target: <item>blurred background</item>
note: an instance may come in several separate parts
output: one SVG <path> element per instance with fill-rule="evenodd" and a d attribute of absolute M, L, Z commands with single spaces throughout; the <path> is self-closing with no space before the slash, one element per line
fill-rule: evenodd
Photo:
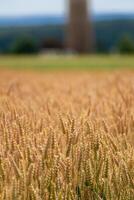
<path fill-rule="evenodd" d="M 104 69 L 118 69 L 122 68 L 133 69 L 134 67 L 134 0 L 78 0 L 32 0 L 0 0 L 0 68 L 23 69 L 35 69 L 39 70 L 62 69 L 93 69 L 97 70 Z"/>
<path fill-rule="evenodd" d="M 0 0 L 0 54 L 37 54 L 54 53 L 71 54 L 84 53 L 113 54 L 134 54 L 134 0 L 93 0 L 89 1 L 83 0 L 55 0 L 5 0 Z M 84 48 L 84 43 L 88 45 Z M 74 2 L 74 6 L 70 4 Z M 87 21 L 87 15 L 88 17 L 88 24 Z"/>

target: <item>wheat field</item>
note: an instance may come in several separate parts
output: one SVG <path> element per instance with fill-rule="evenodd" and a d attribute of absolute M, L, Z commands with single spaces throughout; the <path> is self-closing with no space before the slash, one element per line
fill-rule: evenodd
<path fill-rule="evenodd" d="M 134 71 L 91 72 L 48 72 L 44 73 L 7 71 L 0 71 L 0 200 L 134 200 Z"/>

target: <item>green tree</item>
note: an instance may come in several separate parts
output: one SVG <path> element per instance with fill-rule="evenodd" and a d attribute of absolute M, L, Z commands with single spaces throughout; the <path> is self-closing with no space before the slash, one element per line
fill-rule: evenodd
<path fill-rule="evenodd" d="M 130 54 L 134 53 L 134 40 L 130 37 L 132 36 L 126 35 L 124 35 L 120 40 L 118 45 L 118 49 L 120 53 L 125 54 Z"/>
<path fill-rule="evenodd" d="M 11 53 L 20 54 L 30 54 L 37 53 L 38 51 L 38 47 L 34 40 L 32 38 L 26 37 L 22 37 L 17 39 L 16 40 L 13 44 L 11 48 Z"/>

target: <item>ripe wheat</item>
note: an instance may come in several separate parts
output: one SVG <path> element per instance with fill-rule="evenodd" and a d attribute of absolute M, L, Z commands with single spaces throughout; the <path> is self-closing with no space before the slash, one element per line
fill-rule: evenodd
<path fill-rule="evenodd" d="M 127 72 L 97 73 L 61 73 L 57 74 L 51 73 L 42 74 L 28 73 L 17 74 L 16 72 L 1 72 L 0 87 L 0 200 L 134 200 L 134 73 Z"/>

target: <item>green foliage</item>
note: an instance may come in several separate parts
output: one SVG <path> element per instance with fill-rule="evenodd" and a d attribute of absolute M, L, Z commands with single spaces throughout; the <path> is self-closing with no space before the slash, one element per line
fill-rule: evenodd
<path fill-rule="evenodd" d="M 123 54 L 130 54 L 134 53 L 134 40 L 128 35 L 124 35 L 120 40 L 118 46 L 119 52 Z"/>
<path fill-rule="evenodd" d="M 17 37 L 21 38 L 25 36 L 29 36 L 31 38 L 36 41 L 39 46 L 42 46 L 44 41 L 48 41 L 48 39 L 52 39 L 61 42 L 62 45 L 65 40 L 65 26 L 61 25 L 48 25 L 44 26 L 40 26 L 20 27 L 16 27 L 12 28 L 6 27 L 1 27 L 0 30 L 0 52 L 7 53 L 9 52 L 9 49 L 16 40 Z M 124 33 L 125 35 L 126 31 L 127 33 L 132 35 L 134 40 L 134 20 L 117 20 L 113 21 L 103 21 L 95 22 L 94 24 L 94 28 L 96 44 L 96 49 L 98 53 L 106 53 L 111 52 L 111 50 L 115 45 L 116 47 L 118 42 Z"/>
<path fill-rule="evenodd" d="M 34 40 L 30 38 L 26 37 L 22 37 L 22 38 L 17 39 L 13 44 L 11 48 L 11 53 L 20 54 L 31 54 L 36 53 L 38 52 L 38 48 Z"/>

